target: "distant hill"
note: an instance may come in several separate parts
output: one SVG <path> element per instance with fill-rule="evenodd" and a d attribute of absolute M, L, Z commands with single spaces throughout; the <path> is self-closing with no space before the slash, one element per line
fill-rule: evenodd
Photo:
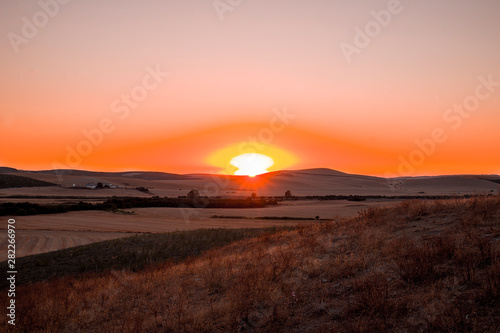
<path fill-rule="evenodd" d="M 54 186 L 58 185 L 51 183 L 34 179 L 28 177 L 13 175 L 4 174 L 0 174 L 0 188 L 26 187 L 35 187 Z"/>
<path fill-rule="evenodd" d="M 498 176 L 484 176 L 482 177 L 478 177 L 476 178 L 492 182 L 499 184 L 500 184 L 500 177 Z"/>
<path fill-rule="evenodd" d="M 125 177 L 137 179 L 150 180 L 192 180 L 197 178 L 189 175 L 182 175 L 169 173 L 159 172 L 130 171 L 124 172 L 98 172 L 81 170 L 63 169 L 57 169 L 55 170 L 51 170 L 31 171 L 31 173 L 37 173 L 57 175 L 67 176 L 90 177 Z"/>
<path fill-rule="evenodd" d="M 298 174 L 303 175 L 327 176 L 346 176 L 350 174 L 327 168 L 311 168 L 313 169 L 291 170 L 274 171 L 263 175 L 264 176 L 272 177 L 273 176 L 293 176 Z"/>
<path fill-rule="evenodd" d="M 14 168 L 6 167 L 0 167 L 0 173 L 13 173 L 18 172 L 18 170 Z"/>
<path fill-rule="evenodd" d="M 200 191 L 208 191 L 210 196 L 238 196 L 243 197 L 255 192 L 260 196 L 273 196 L 282 195 L 289 190 L 296 196 L 322 195 L 456 195 L 486 193 L 495 193 L 499 190 L 500 176 L 496 175 L 459 175 L 416 177 L 403 177 L 387 178 L 372 176 L 352 174 L 326 168 L 318 168 L 298 170 L 283 170 L 266 173 L 252 178 L 243 176 L 215 174 L 179 174 L 145 171 L 104 172 L 66 169 L 56 170 L 26 171 L 3 167 L 0 172 L 25 176 L 68 187 L 74 184 L 84 185 L 91 182 L 111 183 L 119 186 L 130 187 L 146 187 L 154 190 L 154 195 L 165 196 L 176 196 L 185 193 L 194 188 Z"/>

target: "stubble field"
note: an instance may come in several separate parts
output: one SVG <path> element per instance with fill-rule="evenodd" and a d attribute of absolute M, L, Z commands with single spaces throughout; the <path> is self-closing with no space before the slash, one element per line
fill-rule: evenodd
<path fill-rule="evenodd" d="M 70 247 L 89 244 L 95 242 L 129 236 L 138 233 L 157 233 L 181 230 L 190 230 L 206 228 L 263 228 L 273 226 L 285 226 L 308 223 L 316 223 L 316 215 L 322 220 L 328 220 L 337 217 L 351 217 L 357 215 L 359 211 L 372 207 L 378 207 L 390 205 L 396 201 L 381 200 L 365 201 L 361 203 L 346 201 L 324 201 L 300 200 L 298 201 L 286 201 L 272 207 L 247 209 L 214 209 L 176 208 L 135 208 L 119 213 L 115 213 L 103 211 L 83 211 L 54 214 L 23 216 L 15 217 L 16 221 L 17 257 L 59 250 Z M 2 258 L 6 258 L 7 240 L 7 232 L 0 232 L 0 245 Z M 122 214 L 134 211 L 132 215 Z M 6 229 L 6 225 L 0 228 Z"/>

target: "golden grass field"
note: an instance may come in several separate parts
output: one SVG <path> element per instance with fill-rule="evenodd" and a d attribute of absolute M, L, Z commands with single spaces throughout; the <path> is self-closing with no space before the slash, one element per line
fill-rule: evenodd
<path fill-rule="evenodd" d="M 10 217 L 16 220 L 16 257 L 32 269 L 18 288 L 18 321 L 23 331 L 36 332 L 235 332 L 364 332 L 369 331 L 422 332 L 500 332 L 500 200 L 497 183 L 477 176 L 434 177 L 392 180 L 345 174 L 330 170 L 319 169 L 293 172 L 281 172 L 252 179 L 222 176 L 192 175 L 180 180 L 152 180 L 129 177 L 98 177 L 64 176 L 58 187 L 0 188 L 0 202 L 51 204 L 98 203 L 112 196 L 125 197 L 182 196 L 195 187 L 204 195 L 247 198 L 252 194 L 283 196 L 286 190 L 303 197 L 298 200 L 285 200 L 264 208 L 134 208 L 109 211 L 94 210 Z M 460 195 L 473 195 L 470 199 L 426 200 L 408 200 L 381 198 L 360 201 L 304 199 L 308 195 L 368 195 L 405 196 Z M 218 228 L 234 229 L 263 228 L 272 226 L 295 226 L 290 230 L 279 229 L 255 238 L 243 238 L 240 230 L 233 236 L 219 234 Z M 100 181 L 112 183 L 124 188 L 92 190 L 72 188 L 72 184 Z M 7 257 L 6 223 L 0 226 L 0 256 Z M 33 174 L 34 178 L 50 182 L 60 181 L 55 175 Z M 168 253 L 164 254 L 149 243 L 161 240 Z M 141 249 L 135 235 L 145 235 L 148 248 Z M 177 250 L 185 255 L 180 262 L 168 257 Z M 166 232 L 190 230 L 191 234 L 162 234 Z M 134 187 L 149 187 L 149 193 L 139 191 Z M 111 270 L 113 262 L 121 265 L 119 270 Z M 5 318 L 0 318 L 0 327 L 6 327 Z M 100 258 L 101 251 L 109 252 L 109 256 Z M 94 243 L 114 239 L 114 243 Z M 203 244 L 205 251 L 196 250 Z"/>
<path fill-rule="evenodd" d="M 389 201 L 381 200 L 366 201 L 361 203 L 345 201 L 307 201 L 286 201 L 277 206 L 251 209 L 208 209 L 180 208 L 133 208 L 135 215 L 126 215 L 103 211 L 83 211 L 54 214 L 23 216 L 16 217 L 17 239 L 18 248 L 17 257 L 33 254 L 53 251 L 103 240 L 127 236 L 131 233 L 154 233 L 181 230 L 190 230 L 204 228 L 260 228 L 274 226 L 294 225 L 305 222 L 277 219 L 256 219 L 260 217 L 285 217 L 314 218 L 319 215 L 321 219 L 332 219 L 339 216 L 344 217 L 354 216 L 363 209 L 391 204 Z M 6 258 L 7 232 L 0 232 L 0 254 Z M 230 216 L 243 216 L 249 219 L 210 218 L 215 215 Z M 1 231 L 6 226 L 0 226 Z"/>
<path fill-rule="evenodd" d="M 70 174 L 60 177 L 54 174 L 26 172 L 14 174 L 63 185 L 58 187 L 0 188 L 0 202 L 27 202 L 42 204 L 74 203 L 80 201 L 95 203 L 112 196 L 150 197 L 154 195 L 173 196 L 186 195 L 190 189 L 197 188 L 202 193 L 210 196 L 239 197 L 248 197 L 253 193 L 260 195 L 283 195 L 289 188 L 294 195 L 450 195 L 469 193 L 495 193 L 499 184 L 473 176 L 457 176 L 390 180 L 381 178 L 349 174 L 327 169 L 313 169 L 297 171 L 284 171 L 272 173 L 253 178 L 215 175 L 197 175 L 179 176 L 183 179 L 161 180 L 141 179 L 141 172 L 128 173 L 119 177 L 107 174 L 100 176 Z M 302 200 L 281 202 L 278 206 L 254 209 L 189 209 L 167 208 L 133 208 L 134 216 L 101 211 L 84 211 L 55 214 L 16 217 L 18 232 L 19 256 L 52 251 L 79 244 L 84 244 L 116 237 L 120 233 L 149 233 L 206 228 L 257 228 L 275 225 L 294 225 L 297 221 L 277 219 L 260 220 L 255 217 L 280 217 L 332 219 L 336 217 L 351 217 L 364 209 L 392 204 L 384 200 L 370 200 L 361 202 Z M 123 188 L 93 190 L 72 188 L 73 185 L 84 185 L 90 182 L 103 182 L 113 184 Z M 6 233 L 0 233 L 0 255 L 5 257 Z M 210 218 L 215 215 L 222 216 L 242 216 L 248 218 L 243 220 Z M 148 187 L 151 193 L 138 192 L 135 187 Z M 40 232 L 38 237 L 36 230 L 50 230 L 51 232 Z M 0 224 L 0 230 L 7 227 Z M 82 232 L 92 232 L 91 236 Z"/>
<path fill-rule="evenodd" d="M 17 238 L 16 257 L 19 258 L 24 256 L 48 252 L 66 248 L 89 244 L 105 240 L 113 239 L 128 236 L 128 234 L 117 232 L 74 231 L 54 230 L 38 230 L 21 230 L 16 233 Z M 2 237 L 0 244 L 3 248 L 7 248 L 7 242 L 6 237 Z"/>
<path fill-rule="evenodd" d="M 334 219 L 328 222 L 307 223 L 294 229 L 235 242 L 222 248 L 216 248 L 180 263 L 169 262 L 153 265 L 137 272 L 123 270 L 77 276 L 67 276 L 19 287 L 18 322 L 25 331 L 38 332 L 370 332 L 500 332 L 500 195 L 464 199 L 403 201 L 390 208 L 369 208 L 356 217 Z M 0 327 L 6 327 L 6 316 L 0 318 Z"/>

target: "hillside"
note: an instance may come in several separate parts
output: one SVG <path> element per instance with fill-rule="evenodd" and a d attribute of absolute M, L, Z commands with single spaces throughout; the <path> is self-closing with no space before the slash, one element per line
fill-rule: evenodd
<path fill-rule="evenodd" d="M 54 186 L 58 185 L 51 183 L 31 178 L 22 176 L 3 174 L 0 173 L 0 188 L 8 188 L 31 187 L 35 187 Z"/>
<path fill-rule="evenodd" d="M 369 208 L 357 217 L 310 225 L 233 243 L 223 248 L 210 250 L 200 257 L 188 259 L 181 263 L 156 264 L 140 272 L 121 271 L 76 277 L 66 277 L 19 287 L 19 327 L 31 332 L 52 331 L 107 331 L 212 332 L 216 331 L 279 332 L 355 332 L 378 331 L 406 332 L 423 331 L 460 332 L 464 331 L 497 332 L 500 328 L 500 195 L 461 199 L 426 201 L 405 201 L 392 208 Z M 5 316 L 1 320 L 0 327 L 6 327 Z M 0 296 L 5 303 L 6 292 L 2 292 Z"/>
<path fill-rule="evenodd" d="M 0 173 L 14 173 L 18 172 L 18 170 L 14 168 L 6 167 L 0 167 Z"/>
<path fill-rule="evenodd" d="M 20 173 L 29 177 L 63 186 L 67 189 L 76 186 L 84 186 L 88 183 L 96 183 L 100 182 L 112 184 L 121 187 L 105 195 L 131 196 L 129 188 L 142 187 L 150 188 L 150 195 L 167 196 L 175 196 L 184 195 L 194 188 L 199 190 L 202 195 L 226 197 L 230 196 L 247 197 L 255 191 L 259 196 L 282 196 L 288 189 L 296 196 L 325 195 L 384 195 L 388 196 L 415 195 L 447 195 L 486 194 L 496 192 L 499 187 L 500 177 L 495 175 L 480 176 L 468 175 L 386 178 L 362 175 L 351 174 L 324 168 L 299 170 L 287 170 L 272 172 L 254 177 L 201 174 L 180 175 L 160 172 L 145 172 L 141 171 L 119 172 L 98 172 L 75 170 L 16 171 L 16 176 Z M 90 192 L 73 188 L 71 195 L 86 196 Z M 2 191 L 4 195 L 23 195 L 18 190 L 12 189 L 7 191 Z M 54 189 L 48 194 L 61 195 L 61 190 Z M 36 194 L 40 193 L 36 189 L 32 189 Z"/>
<path fill-rule="evenodd" d="M 137 179 L 150 180 L 190 180 L 196 178 L 188 175 L 183 175 L 161 172 L 139 171 L 115 172 L 110 172 L 88 171 L 82 170 L 62 169 L 60 170 L 51 170 L 35 171 L 32 173 L 47 174 L 62 176 L 91 177 L 120 177 Z"/>
<path fill-rule="evenodd" d="M 55 277 L 87 273 L 126 269 L 132 271 L 142 270 L 149 265 L 161 263 L 167 261 L 178 262 L 190 257 L 198 256 L 206 250 L 226 245 L 237 240 L 264 234 L 276 232 L 285 228 L 235 229 L 217 228 L 219 229 L 202 229 L 151 234 L 136 234 L 132 236 L 126 233 L 122 233 L 122 238 L 93 243 L 88 245 L 78 246 L 62 250 L 28 256 L 16 259 L 16 263 L 19 267 L 23 267 L 23 274 L 19 275 L 16 281 L 17 286 L 46 280 Z M 0 289 L 7 287 L 9 282 L 3 278 L 0 282 Z M 2 261 L 0 265 L 6 267 L 8 262 Z"/>

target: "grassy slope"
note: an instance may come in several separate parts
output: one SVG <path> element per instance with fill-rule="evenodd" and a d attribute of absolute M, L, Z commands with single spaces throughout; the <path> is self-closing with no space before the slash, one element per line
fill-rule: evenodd
<path fill-rule="evenodd" d="M 356 218 L 317 224 L 237 242 L 221 248 L 208 251 L 200 257 L 178 264 L 160 265 L 141 272 L 113 271 L 108 274 L 78 278 L 68 277 L 18 288 L 19 325 L 29 331 L 107 331 L 212 332 L 216 331 L 299 332 L 433 331 L 452 332 L 467 331 L 498 332 L 500 328 L 500 196 L 441 201 L 406 201 L 391 209 L 369 209 Z M 5 316 L 1 317 L 0 327 L 5 326 Z"/>
<path fill-rule="evenodd" d="M 139 271 L 150 265 L 166 262 L 178 262 L 190 257 L 195 257 L 210 249 L 224 246 L 232 242 L 246 238 L 282 230 L 277 228 L 253 229 L 204 229 L 138 235 L 111 240 L 45 253 L 23 257 L 16 259 L 16 265 L 21 269 L 16 282 L 18 286 L 24 284 L 47 280 L 53 277 L 60 277 L 66 275 L 101 272 L 124 269 L 132 271 Z M 8 286 L 7 278 L 1 278 L 0 283 L 0 290 Z M 0 267 L 7 267 L 7 261 L 0 262 Z"/>

